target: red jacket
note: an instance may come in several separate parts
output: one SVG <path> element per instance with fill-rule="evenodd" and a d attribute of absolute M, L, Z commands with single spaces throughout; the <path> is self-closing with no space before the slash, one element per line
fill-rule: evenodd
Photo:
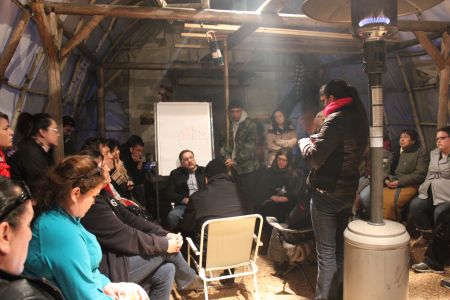
<path fill-rule="evenodd" d="M 0 176 L 1 176 L 5 177 L 10 178 L 10 166 L 7 164 L 5 155 L 4 154 L 2 150 L 0 148 Z"/>

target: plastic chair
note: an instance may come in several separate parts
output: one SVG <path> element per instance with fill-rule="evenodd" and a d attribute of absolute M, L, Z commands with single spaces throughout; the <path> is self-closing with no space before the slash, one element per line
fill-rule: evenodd
<path fill-rule="evenodd" d="M 199 250 L 191 239 L 187 236 L 188 248 L 188 263 L 190 263 L 192 257 L 200 277 L 203 281 L 205 298 L 207 300 L 208 296 L 207 283 L 213 281 L 250 275 L 253 275 L 255 298 L 259 300 L 259 293 L 256 274 L 259 270 L 256 264 L 256 260 L 258 253 L 258 249 L 262 244 L 260 240 L 263 221 L 262 216 L 257 214 L 234 217 L 215 219 L 206 221 L 201 228 L 200 245 Z M 214 276 L 212 271 L 224 271 L 229 270 L 229 275 L 224 275 Z M 241 267 L 242 271 L 235 270 L 233 275 L 229 269 Z M 257 234 L 255 236 L 255 225 Z"/>

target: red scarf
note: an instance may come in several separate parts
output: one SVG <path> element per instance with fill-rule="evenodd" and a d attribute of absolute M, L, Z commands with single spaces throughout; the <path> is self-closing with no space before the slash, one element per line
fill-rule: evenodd
<path fill-rule="evenodd" d="M 350 97 L 345 97 L 347 98 L 343 98 L 337 99 L 334 101 L 330 103 L 323 109 L 323 113 L 325 117 L 327 117 L 331 114 L 339 109 L 352 103 L 352 98 Z"/>
<path fill-rule="evenodd" d="M 0 148 L 0 176 L 1 176 L 5 177 L 10 178 L 10 167 L 6 162 L 6 158 L 2 150 Z"/>

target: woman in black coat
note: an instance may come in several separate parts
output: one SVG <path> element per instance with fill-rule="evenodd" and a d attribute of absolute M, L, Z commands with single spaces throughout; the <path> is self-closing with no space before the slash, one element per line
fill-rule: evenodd
<path fill-rule="evenodd" d="M 256 193 L 255 204 L 255 210 L 263 216 L 272 216 L 277 217 L 278 221 L 283 222 L 290 211 L 298 201 L 305 189 L 305 179 L 303 173 L 299 174 L 292 168 L 292 157 L 289 149 L 281 149 L 276 154 L 271 167 L 265 170 L 258 185 L 258 189 Z"/>

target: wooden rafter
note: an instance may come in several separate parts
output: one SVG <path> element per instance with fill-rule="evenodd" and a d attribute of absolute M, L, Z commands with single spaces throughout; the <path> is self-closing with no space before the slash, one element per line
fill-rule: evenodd
<path fill-rule="evenodd" d="M 337 23 L 335 24 L 325 23 L 313 20 L 304 15 L 279 14 L 262 14 L 259 12 L 240 12 L 221 10 L 208 9 L 200 11 L 189 9 L 176 9 L 153 7 L 138 7 L 122 5 L 91 5 L 70 3 L 46 2 L 48 9 L 58 14 L 75 15 L 101 15 L 115 17 L 141 19 L 168 20 L 176 21 L 209 22 L 233 24 L 254 24 L 260 27 L 297 28 L 313 28 L 319 30 L 325 29 L 332 30 L 340 29 L 342 30 L 351 28 L 351 23 Z M 447 30 L 450 22 L 426 21 L 398 20 L 398 31 L 416 31 L 437 32 L 441 33 Z"/>
<path fill-rule="evenodd" d="M 64 57 L 68 55 L 72 49 L 89 37 L 90 33 L 101 23 L 106 16 L 99 15 L 95 15 L 70 39 L 62 49 L 61 52 L 61 57 Z M 119 0 L 113 0 L 109 5 L 113 5 L 121 1 Z"/>
<path fill-rule="evenodd" d="M 24 106 L 26 96 L 29 91 L 29 88 L 32 81 L 34 79 L 37 68 L 44 54 L 42 49 L 36 53 L 30 68 L 25 76 L 23 85 L 21 86 L 18 100 L 15 107 L 15 111 L 11 120 L 11 128 L 15 129 L 17 122 L 17 120 L 19 115 L 22 111 Z M 47 96 L 48 94 L 44 95 Z"/>
<path fill-rule="evenodd" d="M 44 8 L 44 0 L 33 0 L 31 3 L 32 10 L 35 16 L 36 23 L 43 47 L 45 53 L 48 61 L 48 73 L 49 93 L 45 111 L 50 112 L 58 124 L 62 124 L 62 114 L 61 91 L 59 52 L 50 33 L 50 28 Z M 60 160 L 64 157 L 63 136 L 60 134 L 59 141 L 59 147 L 56 148 L 55 155 L 56 160 Z"/>
<path fill-rule="evenodd" d="M 257 11 L 264 12 L 278 13 L 287 3 L 289 1 L 285 0 L 266 0 L 257 10 Z"/>
<path fill-rule="evenodd" d="M 437 119 L 437 127 L 439 128 L 447 125 L 447 120 L 450 113 L 449 89 L 450 69 L 450 64 L 447 63 L 444 68 L 440 71 L 439 94 L 438 114 Z M 446 32 L 442 35 L 441 52 L 444 61 L 448 62 L 450 57 L 450 35 Z"/>
<path fill-rule="evenodd" d="M 439 51 L 434 45 L 428 37 L 425 32 L 421 31 L 415 31 L 414 33 L 417 39 L 420 43 L 424 49 L 431 57 L 440 70 L 444 69 L 446 66 L 446 61 L 443 56 Z"/>
<path fill-rule="evenodd" d="M 85 24 L 65 45 L 61 50 L 61 58 L 63 58 L 67 56 L 73 48 L 74 48 L 79 44 L 83 42 L 98 25 L 105 17 L 104 16 L 100 16 L 96 15 L 98 16 L 93 16 L 90 21 Z"/>
<path fill-rule="evenodd" d="M 17 47 L 30 19 L 30 15 L 28 13 L 22 12 L 21 16 L 18 22 L 15 26 L 13 31 L 0 57 L 0 82 L 5 78 L 5 73 L 8 66 L 14 54 Z"/>

